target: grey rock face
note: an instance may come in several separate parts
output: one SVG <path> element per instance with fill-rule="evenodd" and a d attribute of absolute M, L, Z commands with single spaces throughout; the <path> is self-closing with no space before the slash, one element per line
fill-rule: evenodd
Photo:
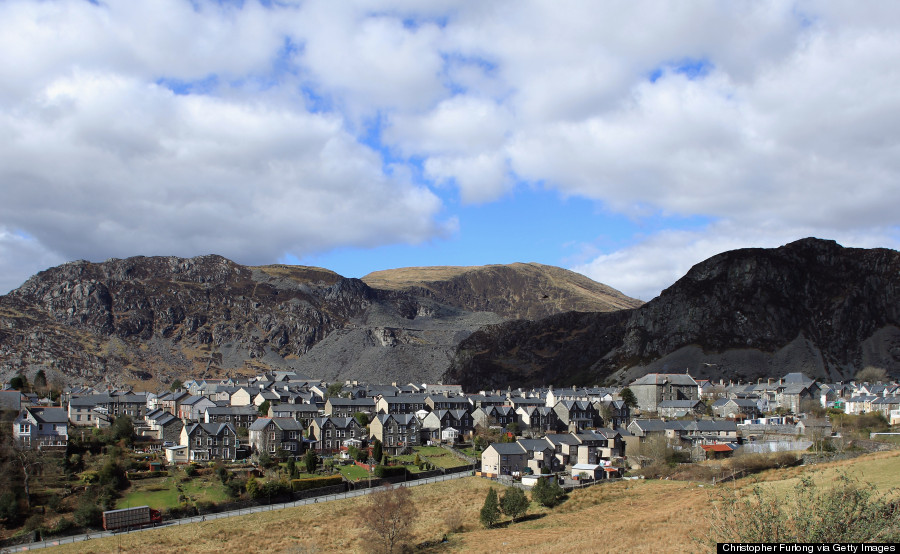
<path fill-rule="evenodd" d="M 579 318 L 552 317 L 525 325 L 507 324 L 475 333 L 460 346 L 447 377 L 480 388 L 480 384 L 540 384 L 562 375 L 560 382 L 591 384 L 608 380 L 623 381 L 654 371 L 691 371 L 693 376 L 727 378 L 779 375 L 791 371 L 807 371 L 811 376 L 845 380 L 867 365 L 882 367 L 895 375 L 900 374 L 900 253 L 887 249 L 846 249 L 832 241 L 805 239 L 774 249 L 743 249 L 717 255 L 697 265 L 654 300 L 630 312 L 625 320 L 598 314 Z M 549 346 L 547 336 L 555 337 L 555 343 L 566 348 Z M 573 359 L 570 350 L 587 354 Z"/>

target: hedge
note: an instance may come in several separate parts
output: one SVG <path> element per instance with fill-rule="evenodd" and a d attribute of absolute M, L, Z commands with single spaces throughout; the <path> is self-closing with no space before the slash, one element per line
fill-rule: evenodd
<path fill-rule="evenodd" d="M 147 471 L 145 472 L 134 472 L 126 474 L 130 480 L 137 480 L 167 476 L 169 471 Z"/>
<path fill-rule="evenodd" d="M 404 476 L 408 470 L 403 466 L 389 466 L 379 465 L 375 467 L 374 473 L 376 477 L 382 478 L 386 478 L 398 476 Z"/>
<path fill-rule="evenodd" d="M 291 480 L 291 487 L 294 492 L 342 484 L 343 480 L 343 477 L 339 475 L 332 476 L 318 477 L 302 479 L 295 479 Z"/>

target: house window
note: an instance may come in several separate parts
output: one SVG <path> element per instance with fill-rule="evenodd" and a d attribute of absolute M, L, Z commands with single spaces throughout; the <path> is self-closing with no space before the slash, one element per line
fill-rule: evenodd
<path fill-rule="evenodd" d="M 224 448 L 223 451 L 223 457 L 227 458 L 230 457 L 230 449 L 228 448 Z"/>
<path fill-rule="evenodd" d="M 274 431 L 270 433 L 270 440 L 274 441 L 275 439 L 276 441 L 276 434 Z"/>
<path fill-rule="evenodd" d="M 30 426 L 27 424 L 20 424 L 19 427 L 19 433 L 22 434 L 26 434 L 30 433 Z"/>
<path fill-rule="evenodd" d="M 276 448 L 274 443 L 273 443 L 269 445 L 269 448 L 270 452 L 275 452 Z"/>
<path fill-rule="evenodd" d="M 197 437 L 196 440 L 196 446 L 202 446 L 202 437 Z"/>

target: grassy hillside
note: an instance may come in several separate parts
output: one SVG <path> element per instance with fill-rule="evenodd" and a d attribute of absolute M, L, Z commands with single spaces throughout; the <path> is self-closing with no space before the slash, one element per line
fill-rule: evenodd
<path fill-rule="evenodd" d="M 696 552 L 703 549 L 691 538 L 704 532 L 711 499 L 711 488 L 692 483 L 671 481 L 631 481 L 593 487 L 572 493 L 567 501 L 553 510 L 531 507 L 527 520 L 489 530 L 483 529 L 478 522 L 478 513 L 488 488 L 496 485 L 477 477 L 412 488 L 419 515 L 415 528 L 415 542 L 435 541 L 448 534 L 448 542 L 422 549 L 427 552 L 510 552 L 533 551 L 576 552 Z M 192 552 L 365 552 L 367 546 L 360 537 L 359 515 L 365 508 L 366 498 L 357 498 L 197 524 L 157 530 L 60 547 L 59 552 L 134 552 L 186 550 Z M 780 491 L 788 491 L 802 474 L 811 474 L 825 484 L 842 470 L 878 485 L 880 491 L 900 486 L 900 452 L 886 452 L 864 456 L 850 461 L 766 472 L 725 486 L 747 488 L 758 482 Z M 461 525 L 462 532 L 448 533 L 449 528 Z"/>

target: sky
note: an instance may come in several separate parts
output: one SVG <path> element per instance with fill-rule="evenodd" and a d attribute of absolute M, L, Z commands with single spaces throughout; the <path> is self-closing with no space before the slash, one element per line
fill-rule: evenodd
<path fill-rule="evenodd" d="M 290 263 L 325 267 L 351 278 L 394 267 L 538 262 L 572 269 L 642 300 L 650 300 L 700 261 L 725 250 L 777 246 L 808 236 L 832 239 L 846 246 L 899 248 L 900 233 L 900 2 L 729 1 L 531 2 L 369 1 L 3 0 L 0 11 L 0 295 L 17 287 L 34 273 L 69 260 L 158 255 L 192 256 L 215 253 L 245 264 Z"/>

